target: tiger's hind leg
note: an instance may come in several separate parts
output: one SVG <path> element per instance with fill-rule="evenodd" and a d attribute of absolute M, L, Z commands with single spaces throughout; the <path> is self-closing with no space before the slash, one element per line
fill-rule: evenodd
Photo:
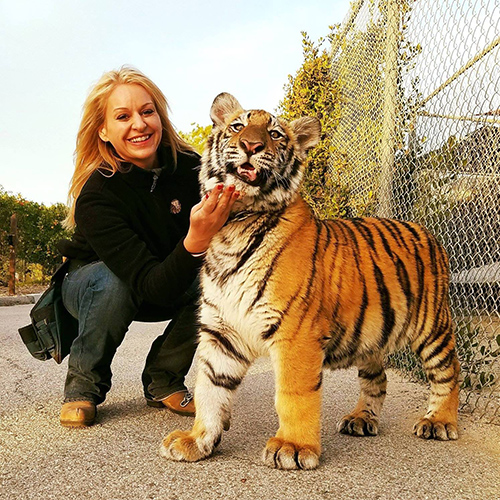
<path fill-rule="evenodd" d="M 360 396 L 357 404 L 354 410 L 339 421 L 337 428 L 340 433 L 356 436 L 374 436 L 378 434 L 379 422 L 380 415 L 386 393 L 387 380 L 382 361 L 379 357 L 371 357 L 358 362 L 358 378 L 360 386 Z"/>
<path fill-rule="evenodd" d="M 460 367 L 455 348 L 454 336 L 450 312 L 446 310 L 445 315 L 446 319 L 437 334 L 413 343 L 412 347 L 416 353 L 420 355 L 430 386 L 430 394 L 427 414 L 414 425 L 413 433 L 422 439 L 451 440 L 456 440 L 458 436 L 457 424 L 459 397 L 459 385 L 458 381 Z"/>

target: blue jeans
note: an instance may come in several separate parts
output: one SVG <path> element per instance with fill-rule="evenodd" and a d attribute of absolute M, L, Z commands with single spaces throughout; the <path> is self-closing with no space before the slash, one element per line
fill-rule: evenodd
<path fill-rule="evenodd" d="M 172 306 L 163 308 L 143 302 L 128 286 L 109 270 L 103 262 L 99 261 L 71 270 L 65 277 L 62 287 L 62 296 L 65 307 L 79 322 L 79 332 L 71 347 L 64 392 L 65 402 L 85 400 L 99 404 L 103 402 L 111 386 L 111 362 L 132 321 L 158 321 L 171 319 L 164 333 L 154 341 L 148 355 L 142 377 L 144 394 L 147 399 L 159 401 L 177 391 L 185 389 L 184 379 L 191 365 L 196 348 L 197 322 L 197 283 Z"/>

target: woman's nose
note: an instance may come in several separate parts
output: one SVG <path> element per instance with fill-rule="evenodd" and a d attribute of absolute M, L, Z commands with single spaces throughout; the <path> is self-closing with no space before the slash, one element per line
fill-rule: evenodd
<path fill-rule="evenodd" d="M 135 113 L 133 117 L 133 128 L 140 131 L 144 130 L 147 126 L 147 125 L 142 116 L 138 113 Z"/>

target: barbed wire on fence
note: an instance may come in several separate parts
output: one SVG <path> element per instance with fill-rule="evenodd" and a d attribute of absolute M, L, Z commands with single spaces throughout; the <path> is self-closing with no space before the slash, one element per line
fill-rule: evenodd
<path fill-rule="evenodd" d="M 341 117 L 332 138 L 333 150 L 331 172 L 349 193 L 349 216 L 369 215 L 388 216 L 420 222 L 430 228 L 449 252 L 452 280 L 450 292 L 462 369 L 462 408 L 500 423 L 500 238 L 500 7 L 495 0 L 355 0 L 332 45 L 332 78 L 338 80 L 341 90 Z M 417 379 L 424 379 L 418 360 L 408 350 L 390 357 L 391 364 Z"/>

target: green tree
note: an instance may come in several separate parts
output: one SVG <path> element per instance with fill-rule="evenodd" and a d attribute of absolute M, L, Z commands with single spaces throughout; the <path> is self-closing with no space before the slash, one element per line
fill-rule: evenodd
<path fill-rule="evenodd" d="M 205 145 L 206 141 L 212 130 L 212 126 L 210 125 L 204 127 L 196 123 L 192 123 L 191 125 L 193 128 L 190 132 L 186 133 L 182 132 L 179 133 L 181 137 L 195 148 L 198 153 L 202 154 L 203 149 Z"/>
<path fill-rule="evenodd" d="M 9 252 L 8 236 L 10 232 L 10 221 L 12 214 L 17 213 L 18 239 L 17 258 L 25 269 L 31 264 L 37 264 L 42 266 L 45 277 L 50 276 L 62 259 L 56 248 L 56 244 L 60 239 L 70 237 L 71 233 L 62 227 L 62 222 L 65 218 L 67 207 L 63 204 L 57 204 L 48 206 L 27 200 L 20 195 L 13 195 L 7 192 L 0 185 L 0 256 L 2 261 L 0 281 L 7 281 L 7 264 Z"/>
<path fill-rule="evenodd" d="M 306 163 L 302 194 L 317 216 L 321 218 L 330 218 L 345 215 L 346 208 L 347 194 L 338 181 L 338 175 L 331 167 L 331 158 L 333 151 L 331 137 L 337 125 L 340 113 L 339 88 L 338 82 L 331 77 L 331 61 L 328 49 L 336 33 L 336 27 L 330 27 L 330 34 L 325 38 L 320 38 L 316 43 L 310 40 L 306 32 L 302 32 L 303 64 L 294 76 L 289 75 L 288 82 L 285 86 L 285 97 L 278 105 L 278 112 L 283 119 L 290 121 L 305 116 L 315 116 L 320 120 L 322 129 L 322 138 L 319 144 L 310 154 Z"/>

